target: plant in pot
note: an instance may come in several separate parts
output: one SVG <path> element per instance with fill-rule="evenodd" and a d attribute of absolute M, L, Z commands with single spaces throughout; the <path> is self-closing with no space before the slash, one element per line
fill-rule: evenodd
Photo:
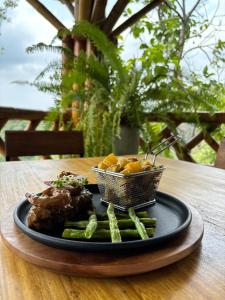
<path fill-rule="evenodd" d="M 72 59 L 68 60 L 67 71 L 62 77 L 62 80 L 60 85 L 61 97 L 53 111 L 56 117 L 57 113 L 61 114 L 69 111 L 74 101 L 78 102 L 79 121 L 77 128 L 83 130 L 85 139 L 85 155 L 90 156 L 98 156 L 105 155 L 113 151 L 117 154 L 127 154 L 137 152 L 139 141 L 139 130 L 142 133 L 148 123 L 147 113 L 152 111 L 159 113 L 172 109 L 178 110 L 184 103 L 180 99 L 176 88 L 173 96 L 167 97 L 168 88 L 165 80 L 168 80 L 168 72 L 165 72 L 166 67 L 156 66 L 154 72 L 144 63 L 142 63 L 143 57 L 139 60 L 132 59 L 125 63 L 120 57 L 119 53 L 120 49 L 113 44 L 100 29 L 84 21 L 77 24 L 74 28 L 71 33 L 90 40 L 96 49 L 95 54 L 88 54 L 81 52 L 79 56 Z M 164 78 L 161 82 L 160 78 Z"/>
<path fill-rule="evenodd" d="M 124 91 L 125 103 L 121 113 L 120 122 L 120 135 L 114 138 L 113 147 L 113 152 L 118 155 L 132 154 L 136 154 L 138 151 L 140 137 L 140 133 L 144 116 L 144 109 L 143 102 L 144 104 L 143 93 L 142 74 L 142 70 L 138 70 L 136 66 L 133 67 L 127 70 L 127 85 Z"/>
<path fill-rule="evenodd" d="M 138 69 L 131 61 L 124 63 L 119 56 L 119 50 L 105 35 L 102 31 L 86 22 L 82 22 L 74 28 L 73 33 L 80 35 L 91 40 L 96 49 L 96 55 L 87 55 L 83 51 L 79 56 L 75 58 L 73 64 L 67 73 L 63 77 L 62 83 L 63 89 L 63 98 L 61 102 L 61 109 L 66 110 L 70 107 L 74 100 L 79 101 L 79 110 L 80 120 L 77 127 L 84 130 L 86 155 L 91 156 L 104 155 L 112 151 L 119 155 L 133 153 L 137 153 L 139 142 L 139 130 L 143 122 L 143 94 L 142 70 Z M 75 83 L 76 90 L 73 89 Z"/>

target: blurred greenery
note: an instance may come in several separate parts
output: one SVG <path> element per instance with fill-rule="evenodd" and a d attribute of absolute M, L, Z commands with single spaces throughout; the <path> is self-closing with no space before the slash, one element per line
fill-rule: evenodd
<path fill-rule="evenodd" d="M 192 155 L 192 156 L 196 162 L 202 164 L 213 165 L 214 163 L 216 154 L 215 153 L 212 149 L 206 142 L 203 141 L 193 149 L 191 153 Z"/>

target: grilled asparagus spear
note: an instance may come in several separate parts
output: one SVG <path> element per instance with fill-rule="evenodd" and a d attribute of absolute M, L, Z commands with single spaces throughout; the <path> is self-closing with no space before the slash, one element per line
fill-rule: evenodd
<path fill-rule="evenodd" d="M 62 236 L 63 238 L 74 239 L 86 239 L 85 236 L 85 230 L 66 228 L 68 229 L 64 229 Z M 93 234 L 91 238 L 92 239 L 106 240 L 111 238 L 111 234 L 110 230 L 104 229 L 97 229 Z M 120 233 L 122 238 L 131 239 L 138 239 L 140 236 L 137 230 L 135 229 L 123 229 L 125 230 L 120 230 Z M 154 235 L 155 228 L 146 228 L 147 233 L 149 237 L 150 237 Z"/>
<path fill-rule="evenodd" d="M 87 220 L 82 220 L 80 221 L 69 221 L 65 222 L 64 226 L 67 227 L 86 228 L 88 225 L 89 221 Z M 117 221 L 118 226 L 120 229 L 131 228 L 131 229 L 136 226 L 135 225 L 133 221 L 130 219 L 120 219 L 118 220 Z M 156 224 L 156 219 L 154 218 L 140 218 L 139 220 L 147 227 L 154 227 Z M 103 228 L 104 229 L 109 229 L 109 220 L 105 220 L 101 221 L 97 221 L 97 228 L 99 229 Z"/>
<path fill-rule="evenodd" d="M 129 219 L 129 215 L 126 213 L 115 213 L 116 215 L 117 220 L 124 219 Z M 140 218 L 146 218 L 150 217 L 148 215 L 148 211 L 138 211 L 140 212 L 136 212 L 136 215 Z M 107 214 L 98 214 L 97 217 L 98 220 L 107 220 L 108 218 Z"/>
<path fill-rule="evenodd" d="M 86 227 L 85 233 L 85 237 L 88 239 L 90 239 L 97 228 L 97 219 L 95 211 L 90 215 L 89 220 Z"/>
<path fill-rule="evenodd" d="M 149 237 L 144 225 L 139 219 L 136 215 L 135 212 L 134 208 L 129 208 L 128 211 L 129 215 L 131 219 L 134 223 L 137 230 L 139 234 L 142 239 L 148 239 Z"/>
<path fill-rule="evenodd" d="M 109 226 L 110 230 L 111 238 L 112 243 L 122 242 L 122 241 L 119 228 L 118 226 L 118 222 L 115 215 L 114 208 L 111 202 L 108 206 L 107 210 L 107 214 L 109 219 Z"/>

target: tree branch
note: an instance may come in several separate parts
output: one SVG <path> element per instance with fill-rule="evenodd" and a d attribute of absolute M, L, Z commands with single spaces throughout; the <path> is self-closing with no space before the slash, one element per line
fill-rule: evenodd
<path fill-rule="evenodd" d="M 182 0 L 182 7 L 183 15 L 185 18 L 186 14 L 186 9 L 185 0 Z"/>
<path fill-rule="evenodd" d="M 205 50 L 204 48 L 210 48 L 210 46 L 216 45 L 214 44 L 210 44 L 208 45 L 199 45 L 195 47 L 191 48 L 184 52 L 183 57 L 183 59 L 186 55 L 194 50 L 198 49 L 202 51 L 206 56 L 210 63 L 211 61 L 209 54 Z"/>
<path fill-rule="evenodd" d="M 179 0 L 176 1 L 176 2 L 179 6 L 182 11 L 183 9 L 183 8 L 179 1 Z"/>
<path fill-rule="evenodd" d="M 179 12 L 179 11 L 176 10 L 175 7 L 172 6 L 171 3 L 170 3 L 167 1 L 165 1 L 165 5 L 176 13 L 180 19 L 184 19 L 183 18 Z"/>
<path fill-rule="evenodd" d="M 104 32 L 109 34 L 118 20 L 122 14 L 125 8 L 129 2 L 129 0 L 117 0 L 116 4 L 113 7 L 108 17 L 106 18 L 105 23 L 103 27 L 103 30 Z"/>
<path fill-rule="evenodd" d="M 138 12 L 133 15 L 129 18 L 123 23 L 114 30 L 111 34 L 112 37 L 114 37 L 120 34 L 125 30 L 131 26 L 136 22 L 142 17 L 165 1 L 163 0 L 154 0 L 152 1 L 142 9 Z"/>
<path fill-rule="evenodd" d="M 62 30 L 62 29 L 66 30 L 67 29 L 52 13 L 41 3 L 37 0 L 26 0 L 29 4 L 33 6 L 35 9 L 36 10 L 47 20 L 58 30 Z"/>
<path fill-rule="evenodd" d="M 179 33 L 178 49 L 177 52 L 179 56 L 179 59 L 181 59 L 183 54 L 185 40 L 185 36 L 187 25 L 187 20 L 186 11 L 185 0 L 182 0 L 182 5 L 178 2 L 181 8 L 182 15 L 181 18 L 181 27 Z M 180 71 L 177 72 L 180 73 Z"/>
<path fill-rule="evenodd" d="M 187 19 L 190 18 L 190 17 L 199 4 L 200 4 L 201 0 L 197 0 L 195 4 L 194 4 L 192 8 L 187 15 Z"/>

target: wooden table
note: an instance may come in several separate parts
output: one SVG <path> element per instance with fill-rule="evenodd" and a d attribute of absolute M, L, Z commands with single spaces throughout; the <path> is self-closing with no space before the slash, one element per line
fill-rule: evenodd
<path fill-rule="evenodd" d="M 171 194 L 194 206 L 201 214 L 204 220 L 205 231 L 201 247 L 188 257 L 170 266 L 146 274 L 129 277 L 110 279 L 103 279 L 81 278 L 57 274 L 26 262 L 9 251 L 1 242 L 0 247 L 1 259 L 0 300 L 35 299 L 39 300 L 54 299 L 82 299 L 86 300 L 105 299 L 119 300 L 130 299 L 187 299 L 206 300 L 225 299 L 225 171 L 218 169 L 184 162 L 160 158 L 159 161 L 167 167 L 160 185 L 160 190 Z M 95 183 L 95 175 L 91 172 L 90 167 L 96 164 L 101 159 L 97 158 L 89 158 L 87 159 L 74 159 L 54 161 L 50 160 L 0 163 L 0 192 L 1 214 L 13 204 L 22 199 L 26 191 L 39 192 L 43 187 L 43 180 L 52 179 L 62 170 L 78 172 L 88 176 L 90 182 Z"/>

